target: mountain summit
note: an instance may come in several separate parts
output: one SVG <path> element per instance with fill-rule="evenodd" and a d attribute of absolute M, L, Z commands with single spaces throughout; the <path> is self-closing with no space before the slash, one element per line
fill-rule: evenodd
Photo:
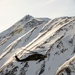
<path fill-rule="evenodd" d="M 52 20 L 48 18 L 35 18 L 29 15 L 26 16 L 21 19 L 21 20 L 16 23 L 11 27 L 5 31 L 0 34 L 0 75 L 75 75 L 75 55 L 74 57 L 75 51 L 75 17 L 61 17 L 53 19 Z"/>

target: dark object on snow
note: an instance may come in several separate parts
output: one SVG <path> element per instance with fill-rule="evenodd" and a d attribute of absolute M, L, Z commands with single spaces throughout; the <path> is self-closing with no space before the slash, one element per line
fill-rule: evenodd
<path fill-rule="evenodd" d="M 67 72 L 67 75 L 71 75 L 71 71 L 68 67 L 64 70 Z"/>
<path fill-rule="evenodd" d="M 38 54 L 35 54 L 31 55 L 25 58 L 26 59 L 22 59 L 20 60 L 16 55 L 15 57 L 18 62 L 22 62 L 29 61 L 34 61 L 39 60 L 39 62 L 43 60 L 47 57 L 46 55 Z"/>

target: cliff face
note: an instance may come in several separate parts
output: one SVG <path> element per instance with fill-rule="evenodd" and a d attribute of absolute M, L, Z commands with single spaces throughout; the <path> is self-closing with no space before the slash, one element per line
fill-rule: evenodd
<path fill-rule="evenodd" d="M 64 17 L 56 18 L 52 20 L 47 18 L 35 18 L 29 15 L 27 15 L 22 19 L 12 26 L 12 27 L 5 31 L 0 34 L 0 75 L 75 75 L 75 63 L 74 65 L 75 59 L 75 55 L 74 57 L 75 49 L 75 17 Z M 15 56 L 16 55 L 17 55 L 19 59 L 23 59 L 34 54 L 36 52 L 40 54 L 48 56 L 39 62 L 39 60 L 33 60 L 35 61 L 29 60 L 31 61 L 20 62 L 16 61 Z"/>

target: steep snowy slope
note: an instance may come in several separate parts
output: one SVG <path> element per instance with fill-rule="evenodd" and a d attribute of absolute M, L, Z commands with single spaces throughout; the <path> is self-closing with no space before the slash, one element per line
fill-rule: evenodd
<path fill-rule="evenodd" d="M 75 17 L 64 17 L 56 18 L 52 20 L 51 20 L 44 18 L 34 18 L 31 16 L 28 15 L 23 18 L 23 19 L 18 22 L 13 26 L 4 32 L 0 34 L 0 50 L 0 75 L 75 75 L 74 66 L 74 60 L 71 60 L 75 57 L 73 57 L 75 52 Z M 21 59 L 25 58 L 35 53 L 36 52 L 47 56 L 47 58 L 43 58 L 45 59 L 39 62 L 38 60 L 33 61 L 29 61 L 21 62 L 16 61 L 15 56 L 16 55 Z M 70 66 L 69 61 L 72 62 L 73 62 L 72 67 L 68 68 Z M 72 56 L 73 58 L 71 58 Z M 68 74 L 67 72 L 68 70 Z"/>
<path fill-rule="evenodd" d="M 31 31 L 31 33 L 35 30 L 36 27 L 37 27 L 38 25 L 41 25 L 47 23 L 47 21 L 40 20 L 39 19 L 38 20 L 29 15 L 25 16 L 25 17 L 15 24 L 12 27 L 0 34 L 0 49 L 1 49 L 0 54 L 2 54 L 3 50 L 5 51 L 10 46 L 10 44 L 18 38 L 17 42 L 16 43 L 19 42 L 20 39 L 23 38 L 23 36 L 25 36 L 26 35 L 26 38 L 25 38 L 26 41 L 26 38 L 28 38 L 29 35 L 31 35 L 31 34 L 28 34 L 29 31 Z M 31 39 L 34 39 L 36 36 L 34 36 L 34 38 Z M 24 42 L 24 39 L 23 42 Z M 32 29 L 32 28 L 34 28 Z M 19 47 L 20 47 L 21 45 Z M 39 31 L 38 31 L 39 32 Z M 27 36 L 28 35 L 28 36 Z M 22 46 L 23 46 L 23 45 Z M 24 46 L 25 46 L 25 45 Z"/>

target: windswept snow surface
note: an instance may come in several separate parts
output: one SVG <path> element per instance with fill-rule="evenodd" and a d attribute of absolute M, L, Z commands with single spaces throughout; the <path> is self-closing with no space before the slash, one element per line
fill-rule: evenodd
<path fill-rule="evenodd" d="M 5 31 L 0 34 L 0 67 L 0 75 L 61 75 L 75 75 L 75 70 L 74 72 L 75 65 L 74 67 L 75 57 L 74 55 L 75 51 L 75 17 L 64 17 L 56 18 L 52 20 L 47 18 L 35 18 L 29 15 L 27 15 L 22 19 L 12 26 L 12 27 Z M 25 58 L 30 55 L 34 53 L 32 52 L 37 52 L 44 55 L 47 55 L 47 58 L 39 62 L 38 61 L 32 61 L 20 62 L 16 61 L 14 56 L 16 55 L 21 59 Z M 71 71 L 67 73 L 66 67 L 67 68 L 68 66 L 70 70 L 68 71 Z M 73 61 L 73 65 L 72 63 Z"/>

